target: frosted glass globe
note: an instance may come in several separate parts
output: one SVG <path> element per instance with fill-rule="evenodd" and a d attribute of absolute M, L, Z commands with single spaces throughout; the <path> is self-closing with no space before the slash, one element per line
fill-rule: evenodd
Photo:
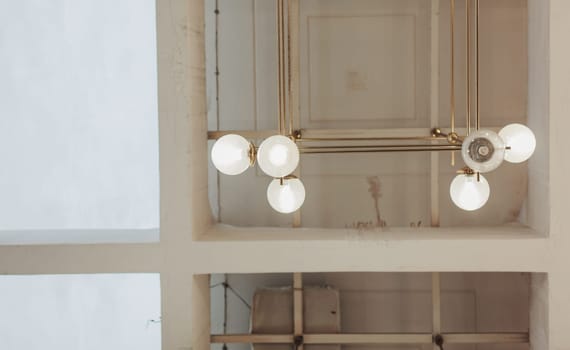
<path fill-rule="evenodd" d="M 462 145 L 462 156 L 465 164 L 476 172 L 485 173 L 494 170 L 500 166 L 504 160 L 505 148 L 504 142 L 498 134 L 489 130 L 479 130 L 466 137 Z"/>
<path fill-rule="evenodd" d="M 280 179 L 273 180 L 268 187 L 267 192 L 267 198 L 271 207 L 278 212 L 286 214 L 291 213 L 299 209 L 302 205 L 305 199 L 305 190 L 304 186 L 300 180 L 295 178 L 296 179 L 284 179 L 282 185 Z"/>
<path fill-rule="evenodd" d="M 490 191 L 489 185 L 486 179 L 481 174 L 478 182 L 477 179 L 477 175 L 459 174 L 452 182 L 450 188 L 450 195 L 453 202 L 460 208 L 467 211 L 472 211 L 477 210 L 484 206 L 489 199 Z"/>
<path fill-rule="evenodd" d="M 503 140 L 506 146 L 511 148 L 505 150 L 505 160 L 512 163 L 520 163 L 529 159 L 535 151 L 536 145 L 536 138 L 532 131 L 524 125 L 515 123 L 505 126 L 499 133 L 499 135 Z"/>
<path fill-rule="evenodd" d="M 217 140 L 212 149 L 211 156 L 212 161 L 217 170 L 228 175 L 237 175 L 243 173 L 250 165 L 250 144 L 246 139 L 241 136 L 233 134 L 229 134 L 224 136 Z"/>
<path fill-rule="evenodd" d="M 259 166 L 263 172 L 272 177 L 279 178 L 289 175 L 297 168 L 299 161 L 299 150 L 296 144 L 290 139 L 284 136 L 276 135 L 269 138 L 263 141 L 258 150 L 257 157 Z"/>

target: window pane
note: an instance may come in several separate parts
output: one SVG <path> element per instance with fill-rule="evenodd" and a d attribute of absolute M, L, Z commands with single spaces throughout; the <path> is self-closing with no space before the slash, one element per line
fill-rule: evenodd
<path fill-rule="evenodd" d="M 0 311 L 0 341 L 2 349 L 51 350 L 122 350 L 126 349 L 153 350 L 161 349 L 160 302 L 160 283 L 158 274 L 117 274 L 109 275 L 0 276 Z"/>
<path fill-rule="evenodd" d="M 0 165 L 0 231 L 9 231 L 72 230 L 77 235 L 90 230 L 138 230 L 158 232 L 159 213 L 156 13 L 154 0 L 23 0 L 0 2 Z"/>

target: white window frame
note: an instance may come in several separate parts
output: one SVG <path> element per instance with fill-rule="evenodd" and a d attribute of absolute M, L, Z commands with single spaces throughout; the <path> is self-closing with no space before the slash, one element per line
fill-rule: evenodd
<path fill-rule="evenodd" d="M 161 282 L 162 334 L 162 349 L 190 349 L 192 329 L 191 312 L 193 280 L 200 281 L 205 279 L 193 276 L 192 261 L 188 249 L 192 242 L 191 234 L 205 225 L 209 220 L 197 220 L 206 210 L 193 210 L 200 201 L 194 194 L 200 192 L 199 182 L 207 184 L 207 176 L 199 177 L 197 169 L 206 164 L 205 152 L 195 149 L 200 137 L 206 142 L 206 133 L 199 133 L 203 129 L 193 126 L 205 121 L 205 101 L 198 87 L 205 85 L 204 76 L 204 57 L 203 50 L 190 49 L 203 46 L 203 1 L 186 0 L 182 1 L 156 0 L 157 33 L 159 122 L 161 235 L 159 243 L 97 244 L 56 244 L 48 245 L 0 246 L 0 274 L 23 275 L 50 274 L 144 273 L 159 273 Z"/>

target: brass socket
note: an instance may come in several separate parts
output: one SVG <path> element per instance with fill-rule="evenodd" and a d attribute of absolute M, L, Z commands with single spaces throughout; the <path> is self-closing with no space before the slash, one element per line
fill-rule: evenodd
<path fill-rule="evenodd" d="M 451 144 L 457 144 L 461 142 L 461 140 L 458 134 L 454 132 L 450 132 L 452 133 L 447 134 L 447 141 Z"/>
<path fill-rule="evenodd" d="M 254 143 L 250 141 L 250 145 L 248 153 L 249 158 L 250 162 L 250 167 L 252 167 L 256 164 L 257 149 Z"/>

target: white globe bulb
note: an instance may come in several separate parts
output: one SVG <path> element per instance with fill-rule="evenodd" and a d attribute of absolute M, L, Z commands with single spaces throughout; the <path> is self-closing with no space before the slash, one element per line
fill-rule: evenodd
<path fill-rule="evenodd" d="M 477 175 L 459 174 L 452 182 L 450 188 L 450 195 L 453 202 L 460 208 L 467 211 L 472 211 L 477 210 L 484 206 L 489 199 L 490 189 L 488 182 L 482 175 L 479 175 L 479 182 L 477 179 Z"/>
<path fill-rule="evenodd" d="M 267 199 L 272 208 L 278 212 L 286 214 L 291 213 L 299 209 L 305 201 L 305 190 L 304 186 L 300 180 L 295 178 L 296 179 L 284 179 L 282 185 L 280 179 L 273 180 L 268 187 L 267 192 Z"/>
<path fill-rule="evenodd" d="M 215 167 L 221 172 L 228 175 L 237 175 L 243 173 L 250 165 L 250 144 L 246 139 L 241 136 L 233 134 L 229 134 L 224 136 L 217 140 L 212 149 L 211 156 L 212 161 Z"/>
<path fill-rule="evenodd" d="M 512 163 L 520 163 L 529 159 L 535 151 L 536 145 L 536 138 L 532 131 L 524 125 L 515 123 L 505 126 L 499 133 L 499 135 L 503 140 L 506 146 L 511 148 L 505 150 L 505 160 Z"/>
<path fill-rule="evenodd" d="M 485 173 L 494 170 L 500 166 L 504 160 L 505 148 L 504 142 L 498 134 L 489 130 L 479 130 L 466 137 L 462 145 L 462 156 L 465 164 L 476 172 Z"/>
<path fill-rule="evenodd" d="M 291 174 L 297 168 L 299 161 L 299 150 L 296 144 L 290 139 L 284 136 L 276 135 L 264 140 L 260 146 L 257 155 L 258 163 L 262 171 L 271 177 L 278 178 L 284 177 Z"/>

